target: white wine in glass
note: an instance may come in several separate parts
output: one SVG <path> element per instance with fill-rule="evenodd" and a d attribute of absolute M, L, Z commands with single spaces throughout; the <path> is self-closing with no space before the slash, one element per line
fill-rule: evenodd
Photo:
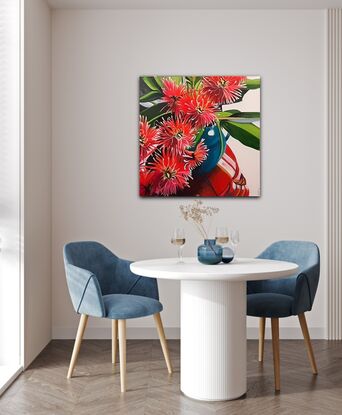
<path fill-rule="evenodd" d="M 171 239 L 171 243 L 176 246 L 178 246 L 178 255 L 179 263 L 183 263 L 182 250 L 186 240 L 185 237 L 185 233 L 183 228 L 175 228 L 173 235 L 173 236 Z"/>
<path fill-rule="evenodd" d="M 229 239 L 228 234 L 228 229 L 225 227 L 217 227 L 216 230 L 216 243 L 220 244 L 224 244 L 228 243 Z"/>

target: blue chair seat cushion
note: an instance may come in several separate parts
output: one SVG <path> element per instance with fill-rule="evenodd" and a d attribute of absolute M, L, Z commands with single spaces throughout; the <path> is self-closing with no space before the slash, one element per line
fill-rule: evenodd
<path fill-rule="evenodd" d="M 287 295 L 275 293 L 257 293 L 253 294 L 247 294 L 247 315 L 251 316 L 260 317 L 267 317 L 272 318 L 287 317 L 292 315 L 293 297 Z"/>
<path fill-rule="evenodd" d="M 115 319 L 128 319 L 142 317 L 152 315 L 162 311 L 163 307 L 159 301 L 152 298 L 141 296 L 125 294 L 110 294 L 108 295 L 104 295 L 103 298 L 105 308 L 106 318 Z"/>

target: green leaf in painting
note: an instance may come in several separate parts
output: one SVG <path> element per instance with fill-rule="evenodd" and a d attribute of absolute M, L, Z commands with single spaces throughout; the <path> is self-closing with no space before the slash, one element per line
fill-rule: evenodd
<path fill-rule="evenodd" d="M 236 114 L 240 112 L 237 110 L 230 110 L 226 111 L 216 112 L 216 115 L 218 119 L 222 120 L 226 120 L 230 117 L 234 115 L 235 117 L 235 113 Z"/>
<path fill-rule="evenodd" d="M 156 91 L 161 91 L 161 87 L 158 84 L 155 79 L 155 77 L 149 76 L 144 76 L 143 79 L 145 83 L 151 90 Z"/>
<path fill-rule="evenodd" d="M 247 89 L 256 89 L 260 88 L 261 79 L 259 78 L 255 78 L 257 79 L 247 79 L 246 81 L 246 85 Z"/>
<path fill-rule="evenodd" d="M 163 102 L 154 105 L 148 108 L 147 108 L 140 112 L 140 115 L 146 117 L 149 122 L 149 123 L 153 125 L 157 120 L 164 118 L 170 114 L 171 114 L 167 106 L 168 105 Z"/>
<path fill-rule="evenodd" d="M 186 77 L 185 78 L 186 82 L 189 87 L 193 89 L 198 89 L 202 81 L 202 77 L 190 76 Z"/>
<path fill-rule="evenodd" d="M 180 85 L 183 81 L 183 77 L 181 76 L 171 76 L 171 78 L 176 84 Z"/>
<path fill-rule="evenodd" d="M 164 77 L 156 76 L 154 78 L 156 83 L 157 83 L 161 90 L 163 87 L 163 83 L 162 78 Z"/>
<path fill-rule="evenodd" d="M 260 112 L 241 112 L 237 110 L 231 110 L 227 111 L 224 111 L 216 113 L 217 116 L 219 120 L 236 121 L 234 122 L 241 123 L 250 123 L 255 122 L 260 120 Z"/>
<path fill-rule="evenodd" d="M 140 97 L 140 102 L 151 102 L 158 99 L 161 99 L 162 95 L 162 93 L 158 91 L 151 91 L 146 94 Z"/>
<path fill-rule="evenodd" d="M 231 136 L 239 141 L 243 144 L 247 146 L 255 149 L 260 151 L 260 128 L 251 123 L 247 124 L 241 124 L 236 122 L 226 121 L 221 121 L 221 125 Z"/>
<path fill-rule="evenodd" d="M 236 118 L 260 118 L 260 112 L 236 112 L 233 116 Z"/>
<path fill-rule="evenodd" d="M 194 79 L 194 88 L 198 89 L 202 81 L 202 77 L 193 77 Z"/>
<path fill-rule="evenodd" d="M 221 129 L 221 124 L 219 120 L 217 120 L 216 123 L 218 128 L 220 139 L 220 154 L 219 158 L 220 160 L 223 155 L 225 150 L 226 144 L 226 138 L 223 133 Z"/>
<path fill-rule="evenodd" d="M 194 77 L 185 77 L 185 80 L 188 87 L 193 88 L 194 88 L 194 84 L 193 81 Z"/>
<path fill-rule="evenodd" d="M 201 140 L 203 133 L 205 129 L 206 128 L 203 128 L 201 129 L 197 132 L 196 137 L 194 141 L 194 147 L 197 147 L 198 144 Z"/>
<path fill-rule="evenodd" d="M 151 91 L 151 90 L 144 81 L 143 78 L 144 77 L 139 77 L 139 96 L 142 96 L 146 94 Z"/>

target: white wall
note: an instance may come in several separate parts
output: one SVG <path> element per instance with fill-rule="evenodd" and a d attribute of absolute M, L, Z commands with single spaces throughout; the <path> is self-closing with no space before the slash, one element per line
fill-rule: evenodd
<path fill-rule="evenodd" d="M 101 241 L 122 257 L 136 259 L 176 255 L 169 241 L 173 227 L 179 223 L 178 205 L 186 200 L 174 199 L 142 199 L 138 197 L 138 76 L 142 74 L 259 74 L 262 78 L 262 196 L 258 199 L 210 199 L 210 203 L 222 209 L 216 223 L 239 229 L 241 233 L 240 256 L 254 256 L 276 239 L 303 239 L 315 241 L 321 247 L 323 265 L 325 260 L 324 214 L 325 100 L 325 11 L 194 11 L 127 11 L 55 10 L 53 14 L 52 41 L 52 112 L 53 116 L 52 153 L 53 224 L 52 243 L 53 337 L 74 336 L 77 320 L 67 292 L 62 259 L 62 245 L 68 241 L 90 239 Z M 171 328 L 179 327 L 179 285 L 175 282 L 160 281 L 160 290 L 165 326 Z M 325 286 L 324 267 L 314 309 L 307 318 L 315 336 L 322 335 L 325 316 L 324 296 Z M 196 247 L 202 240 L 189 226 L 185 254 L 194 255 Z M 91 319 L 88 334 L 98 336 L 104 333 L 101 327 L 108 327 L 108 321 Z M 130 327 L 152 326 L 151 318 L 131 321 Z M 290 328 L 286 333 L 291 336 L 291 328 L 299 326 L 294 319 L 286 319 L 281 325 Z M 255 326 L 258 322 L 253 318 L 248 325 Z"/>
<path fill-rule="evenodd" d="M 25 67 L 24 84 L 25 105 L 24 120 L 24 272 L 25 283 L 24 360 L 26 367 L 51 339 L 51 13 L 44 0 L 26 0 L 24 12 L 25 38 L 24 63 Z"/>

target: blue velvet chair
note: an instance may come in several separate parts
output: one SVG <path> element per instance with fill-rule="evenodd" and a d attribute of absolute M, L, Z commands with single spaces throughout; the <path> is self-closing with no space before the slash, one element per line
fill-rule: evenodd
<path fill-rule="evenodd" d="M 251 281 L 247 283 L 247 315 L 252 316 L 259 317 L 259 361 L 263 362 L 264 347 L 265 325 L 266 317 L 271 319 L 272 338 L 274 365 L 275 389 L 280 391 L 280 365 L 279 342 L 279 318 L 283 318 L 291 316 L 298 316 L 308 354 L 312 369 L 313 374 L 318 374 L 317 369 L 306 320 L 304 313 L 312 309 L 313 304 L 319 280 L 320 266 L 320 258 L 319 249 L 316 244 L 311 242 L 299 241 L 280 241 L 272 244 L 257 257 L 259 258 L 288 261 L 298 264 L 299 268 L 298 274 L 286 279 L 274 280 Z"/>
<path fill-rule="evenodd" d="M 119 338 L 121 392 L 125 392 L 126 388 L 126 319 L 136 318 L 153 315 L 157 328 L 168 371 L 172 374 L 172 368 L 160 314 L 163 308 L 159 300 L 158 288 L 156 279 L 137 276 L 130 271 L 130 261 L 119 258 L 104 246 L 97 242 L 86 241 L 69 243 L 64 246 L 64 261 L 68 288 L 75 311 L 81 316 L 73 351 L 67 377 L 71 379 L 87 322 L 89 316 L 112 319 L 112 363 L 115 364 L 117 351 L 117 336 Z"/>

